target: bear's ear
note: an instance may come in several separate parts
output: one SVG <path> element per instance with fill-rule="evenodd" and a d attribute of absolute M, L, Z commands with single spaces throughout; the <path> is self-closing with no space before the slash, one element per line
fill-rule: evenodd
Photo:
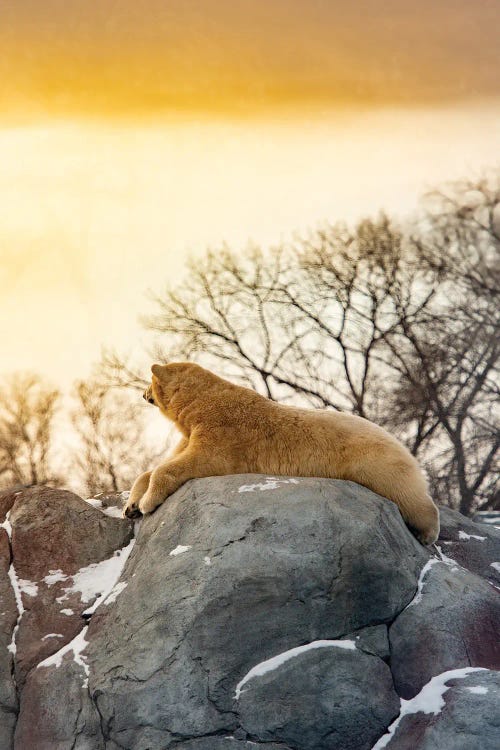
<path fill-rule="evenodd" d="M 151 367 L 151 370 L 152 374 L 158 377 L 160 377 L 162 369 L 162 366 L 157 364 L 153 364 Z"/>

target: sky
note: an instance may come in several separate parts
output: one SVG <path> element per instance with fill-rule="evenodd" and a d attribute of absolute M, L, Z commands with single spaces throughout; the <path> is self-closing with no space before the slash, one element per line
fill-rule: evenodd
<path fill-rule="evenodd" d="M 2 0 L 0 14 L 0 373 L 35 369 L 63 387 L 88 374 L 103 345 L 139 355 L 144 341 L 138 317 L 152 309 L 147 290 L 158 292 L 182 279 L 185 258 L 225 242 L 240 250 L 251 240 L 267 246 L 326 221 L 353 220 L 383 209 L 402 216 L 415 210 L 419 195 L 444 181 L 480 174 L 500 151 L 500 104 L 497 32 L 500 16 L 498 0 L 422 0 L 419 4 L 405 0 L 265 0 L 14 0 Z"/>
<path fill-rule="evenodd" d="M 14 115 L 45 113 L 132 114 L 175 108 L 191 111 L 254 112 L 260 108 L 274 108 L 277 103 L 391 103 L 440 102 L 460 97 L 497 95 L 499 0 L 356 0 L 135 0 L 5 0 L 0 4 L 1 104 Z"/>

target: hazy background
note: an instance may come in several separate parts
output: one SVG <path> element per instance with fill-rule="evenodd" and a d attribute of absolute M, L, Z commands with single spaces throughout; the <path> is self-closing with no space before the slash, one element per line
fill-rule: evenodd
<path fill-rule="evenodd" d="M 147 289 L 159 291 L 181 275 L 184 257 L 224 242 L 243 248 L 250 239 L 267 245 L 326 220 L 352 219 L 384 209 L 403 215 L 415 209 L 420 193 L 442 181 L 477 174 L 497 161 L 500 150 L 500 110 L 497 38 L 499 15 L 497 0 L 392 1 L 248 0 L 103 1 L 17 0 L 0 5 L 0 373 L 34 368 L 62 385 L 87 375 L 103 344 L 132 352 L 142 346 L 138 316 L 148 310 Z"/>

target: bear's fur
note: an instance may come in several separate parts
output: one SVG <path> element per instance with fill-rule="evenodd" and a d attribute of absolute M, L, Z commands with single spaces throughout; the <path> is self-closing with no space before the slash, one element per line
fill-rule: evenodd
<path fill-rule="evenodd" d="M 191 362 L 152 366 L 152 383 L 143 396 L 159 407 L 163 414 L 175 423 L 183 436 L 172 456 L 153 471 L 140 475 L 134 484 L 124 512 L 128 517 L 151 512 L 189 479 L 209 476 L 250 473 L 276 475 L 323 477 L 351 480 L 365 486 L 397 504 L 405 521 L 423 544 L 431 544 L 438 538 L 440 513 L 428 494 L 425 479 L 415 459 L 399 441 L 384 429 L 358 416 L 327 410 L 309 410 L 276 403 L 246 388 L 235 385 Z"/>

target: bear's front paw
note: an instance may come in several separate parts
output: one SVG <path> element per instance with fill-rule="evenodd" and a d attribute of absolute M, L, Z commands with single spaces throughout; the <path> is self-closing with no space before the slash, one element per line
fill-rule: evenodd
<path fill-rule="evenodd" d="M 165 498 L 156 496 L 149 491 L 148 490 L 140 500 L 138 507 L 140 514 L 145 515 L 153 512 L 157 507 L 163 503 Z"/>
<path fill-rule="evenodd" d="M 123 510 L 122 515 L 123 518 L 136 519 L 142 516 L 141 511 L 138 506 L 138 502 L 136 501 L 131 502 L 129 501 Z"/>

